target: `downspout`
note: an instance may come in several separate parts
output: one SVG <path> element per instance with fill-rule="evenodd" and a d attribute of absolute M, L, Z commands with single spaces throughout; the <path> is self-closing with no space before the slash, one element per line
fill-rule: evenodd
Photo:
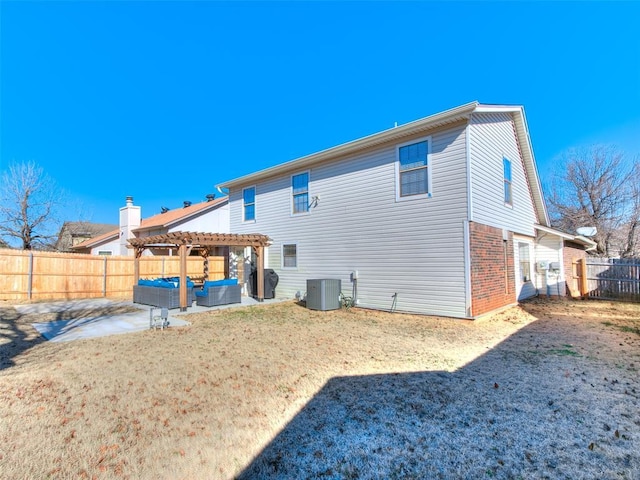
<path fill-rule="evenodd" d="M 466 167 L 467 205 L 467 218 L 463 223 L 464 246 L 465 296 L 465 304 L 466 316 L 471 318 L 472 314 L 472 295 L 471 272 L 472 263 L 470 248 L 470 223 L 473 219 L 472 184 L 471 179 L 470 124 L 470 119 L 465 128 L 465 145 Z"/>

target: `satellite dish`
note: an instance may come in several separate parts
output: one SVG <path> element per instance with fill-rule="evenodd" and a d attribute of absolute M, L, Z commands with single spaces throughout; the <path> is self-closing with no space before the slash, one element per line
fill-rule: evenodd
<path fill-rule="evenodd" d="M 576 232 L 580 235 L 586 237 L 592 237 L 596 235 L 597 233 L 597 228 L 595 227 L 579 227 L 581 228 L 577 228 Z"/>

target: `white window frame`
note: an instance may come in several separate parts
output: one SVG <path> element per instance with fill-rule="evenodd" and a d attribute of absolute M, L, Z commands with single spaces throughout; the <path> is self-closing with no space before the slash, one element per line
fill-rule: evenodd
<path fill-rule="evenodd" d="M 298 242 L 292 241 L 283 242 L 281 246 L 281 268 L 284 270 L 297 270 L 299 265 L 299 253 Z M 285 256 L 284 251 L 286 246 L 295 246 L 296 252 L 296 257 L 295 255 L 296 262 L 296 266 L 285 266 Z"/>
<path fill-rule="evenodd" d="M 395 172 L 396 190 L 396 202 L 415 200 L 423 199 L 432 197 L 433 190 L 432 183 L 432 136 L 428 136 L 416 139 L 400 144 L 396 146 Z M 427 165 L 419 168 L 426 168 L 427 174 L 427 192 L 419 194 L 401 196 L 401 182 L 400 159 L 400 149 L 404 147 L 422 142 L 427 142 Z"/>
<path fill-rule="evenodd" d="M 112 256 L 113 254 L 113 250 L 98 250 L 97 253 L 98 256 Z"/>
<path fill-rule="evenodd" d="M 503 155 L 503 197 L 504 205 L 510 208 L 514 207 L 513 206 L 513 163 L 510 159 Z M 507 179 L 505 166 L 505 162 L 509 162 L 510 178 Z M 507 183 L 509 186 L 509 202 L 506 198 L 507 189 Z"/>
<path fill-rule="evenodd" d="M 290 175 L 290 215 L 292 216 L 309 215 L 311 210 L 310 206 L 311 200 L 310 191 L 311 179 L 310 170 L 303 171 Z M 295 200 L 294 202 L 295 196 L 293 190 L 293 178 L 302 174 L 306 174 L 308 179 L 307 186 L 307 210 L 300 212 L 295 212 L 294 210 Z"/>
<path fill-rule="evenodd" d="M 533 243 L 516 239 L 515 242 L 517 246 L 518 252 L 518 268 L 519 278 L 518 280 L 522 286 L 527 283 L 533 283 L 533 265 L 535 257 L 535 254 L 533 250 Z M 528 280 L 522 280 L 523 273 L 522 269 L 521 246 L 526 246 L 528 257 L 529 269 L 527 273 Z"/>
<path fill-rule="evenodd" d="M 257 215 L 256 216 L 257 211 L 256 207 L 257 199 L 257 189 L 255 185 L 254 185 L 243 188 L 242 191 L 242 223 L 255 223 Z M 249 189 L 253 189 L 254 193 L 254 200 L 253 204 L 254 212 L 254 218 L 249 220 L 246 219 L 246 205 L 244 199 L 244 192 Z M 250 205 L 252 204 L 247 204 Z"/>

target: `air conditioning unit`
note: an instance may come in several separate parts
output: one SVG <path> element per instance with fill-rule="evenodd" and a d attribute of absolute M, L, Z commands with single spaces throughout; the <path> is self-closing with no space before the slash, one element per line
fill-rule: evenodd
<path fill-rule="evenodd" d="M 310 309 L 322 311 L 340 309 L 341 279 L 307 279 L 307 285 L 306 306 Z"/>

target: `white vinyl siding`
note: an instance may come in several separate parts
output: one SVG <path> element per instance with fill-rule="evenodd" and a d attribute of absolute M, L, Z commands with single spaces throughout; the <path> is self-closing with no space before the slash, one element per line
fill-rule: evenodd
<path fill-rule="evenodd" d="M 406 142 L 388 143 L 362 153 L 315 165 L 310 170 L 309 190 L 320 199 L 312 214 L 291 218 L 291 173 L 268 178 L 256 183 L 256 201 L 260 206 L 260 216 L 253 225 L 242 224 L 242 187 L 230 191 L 231 213 L 231 228 L 234 233 L 260 233 L 268 235 L 273 241 L 268 267 L 276 270 L 280 277 L 276 295 L 293 298 L 297 291 L 306 292 L 306 279 L 323 278 L 340 278 L 344 293 L 351 294 L 350 272 L 359 271 L 358 290 L 359 306 L 389 310 L 393 301 L 392 295 L 397 294 L 396 310 L 401 311 L 460 317 L 466 316 L 464 245 L 464 222 L 467 217 L 465 127 L 459 125 L 431 132 L 431 156 L 432 198 L 406 202 L 396 202 L 396 150 L 399 144 L 424 139 L 424 134 L 407 138 Z M 282 245 L 296 238 L 298 270 L 282 269 Z"/>
<path fill-rule="evenodd" d="M 476 114 L 472 116 L 469 128 L 470 140 L 471 197 L 472 211 L 470 220 L 499 228 L 504 228 L 523 235 L 534 236 L 535 232 L 533 226 L 537 220 L 520 151 L 511 117 L 507 113 L 491 114 Z M 504 158 L 509 159 L 511 164 L 511 185 L 512 207 L 505 207 Z"/>

